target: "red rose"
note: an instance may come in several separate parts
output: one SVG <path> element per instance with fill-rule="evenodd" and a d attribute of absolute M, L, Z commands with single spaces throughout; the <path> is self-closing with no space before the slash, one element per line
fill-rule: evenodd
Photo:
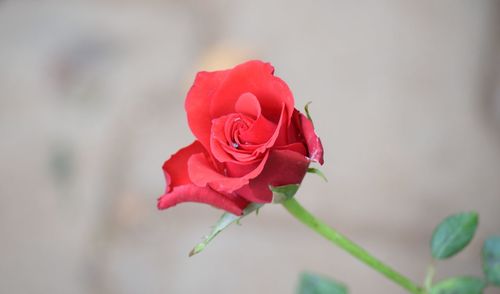
<path fill-rule="evenodd" d="M 243 210 L 250 202 L 267 203 L 272 201 L 272 193 L 268 187 L 301 183 L 311 161 L 316 161 L 323 165 L 323 150 L 320 140 L 315 133 L 311 121 L 294 108 L 294 97 L 285 82 L 273 75 L 274 69 L 270 64 L 259 61 L 249 61 L 229 70 L 210 72 L 199 72 L 187 96 L 185 103 L 189 126 L 196 139 L 192 144 L 180 150 L 164 163 L 163 168 L 167 183 L 166 192 L 158 199 L 158 208 L 165 209 L 182 202 L 199 202 L 209 204 L 237 215 L 241 215 Z"/>

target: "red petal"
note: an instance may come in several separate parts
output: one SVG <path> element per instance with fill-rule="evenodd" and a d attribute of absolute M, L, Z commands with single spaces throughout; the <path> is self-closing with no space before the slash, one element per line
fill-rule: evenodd
<path fill-rule="evenodd" d="M 261 161 L 257 160 L 253 161 L 255 162 L 246 162 L 242 163 L 238 162 L 229 162 L 225 163 L 225 165 L 227 172 L 227 176 L 232 177 L 243 177 L 248 174 L 255 170 L 261 163 Z"/>
<path fill-rule="evenodd" d="M 214 169 L 204 154 L 198 154 L 191 156 L 188 162 L 188 170 L 191 181 L 198 186 L 211 186 L 214 190 L 222 192 L 230 193 L 240 188 L 248 183 L 250 179 L 257 177 L 261 172 L 267 160 L 268 154 L 266 153 L 261 161 L 256 168 L 243 176 L 239 177 L 229 177 L 220 173 Z"/>
<path fill-rule="evenodd" d="M 185 105 L 189 126 L 195 136 L 203 145 L 209 151 L 210 139 L 210 131 L 212 118 L 210 114 L 210 105 L 215 93 L 226 78 L 230 70 L 225 71 L 205 72 L 199 72 L 196 76 L 195 80 L 186 97 Z"/>
<path fill-rule="evenodd" d="M 305 156 L 307 156 L 308 153 L 306 148 L 304 144 L 301 142 L 296 142 L 287 145 L 276 147 L 276 149 L 281 150 L 287 150 L 294 151 L 301 154 Z"/>
<path fill-rule="evenodd" d="M 279 133 L 279 128 L 274 124 L 261 116 L 254 122 L 250 129 L 242 131 L 238 129 L 239 134 L 234 135 L 231 131 L 232 124 L 235 124 L 235 118 L 245 120 L 245 116 L 240 114 L 231 114 L 217 118 L 212 121 L 211 138 L 210 150 L 216 159 L 221 162 L 232 162 L 236 163 L 243 162 L 248 163 L 253 162 L 260 157 L 266 152 L 268 148 L 272 147 Z M 283 113 L 280 122 L 280 126 L 284 124 L 284 115 Z M 231 145 L 236 143 L 236 146 Z"/>
<path fill-rule="evenodd" d="M 242 142 L 246 142 L 250 144 L 255 144 L 253 145 L 265 143 L 270 140 L 274 133 L 277 127 L 275 124 L 268 120 L 264 116 L 260 116 L 253 124 L 249 129 L 241 133 L 239 137 Z"/>
<path fill-rule="evenodd" d="M 189 158 L 195 154 L 204 155 L 205 150 L 200 142 L 196 141 L 182 149 L 173 155 L 164 163 L 163 168 L 167 182 L 167 188 L 165 194 L 158 199 L 158 209 L 165 209 L 183 202 L 197 202 L 209 204 L 235 214 L 241 214 L 243 209 L 248 205 L 248 202 L 242 198 L 237 196 L 218 193 L 208 187 L 198 187 L 192 184 L 188 174 L 188 167 L 187 163 Z"/>
<path fill-rule="evenodd" d="M 226 137 L 225 127 L 229 116 L 223 116 L 212 121 L 210 144 L 210 150 L 214 157 L 220 162 L 225 162 L 229 161 L 234 160 L 224 149 L 221 145 L 225 145 L 229 144 Z"/>
<path fill-rule="evenodd" d="M 255 95 L 251 93 L 247 92 L 246 92 L 239 96 L 239 97 L 235 105 L 235 108 L 236 112 L 242 113 L 250 116 L 254 118 L 254 119 L 260 116 L 261 112 L 261 109 L 260 104 Z"/>
<path fill-rule="evenodd" d="M 230 144 L 236 143 L 232 139 L 232 134 L 230 134 L 230 130 L 228 131 L 228 124 L 229 126 L 229 130 L 231 126 L 230 125 L 235 116 L 240 117 L 240 115 L 236 115 L 232 114 L 215 119 L 212 121 L 211 138 L 211 142 L 210 149 L 214 157 L 220 162 L 229 162 L 231 161 L 236 162 L 241 161 L 248 162 L 256 160 L 256 156 L 252 155 L 252 151 L 246 149 L 243 145 L 238 147 L 243 147 L 238 149 Z M 243 116 L 242 119 L 246 119 Z"/>
<path fill-rule="evenodd" d="M 198 187 L 191 184 L 174 187 L 172 191 L 163 195 L 158 199 L 158 203 L 157 205 L 159 209 L 166 209 L 168 208 L 184 202 L 195 202 L 208 204 L 237 215 L 241 215 L 244 208 L 250 203 L 242 198 L 235 196 L 229 196 L 218 193 L 208 187 Z"/>
<path fill-rule="evenodd" d="M 300 113 L 301 119 L 302 131 L 305 141 L 307 145 L 309 154 L 309 158 L 313 161 L 319 162 L 321 165 L 325 162 L 323 156 L 324 152 L 322 144 L 320 138 L 315 134 L 314 127 L 311 121 L 307 117 Z"/>
<path fill-rule="evenodd" d="M 256 149 L 256 151 L 261 153 L 265 151 L 265 150 L 274 146 L 275 146 L 276 140 L 277 140 L 282 129 L 285 129 L 287 124 L 286 117 L 287 116 L 285 106 L 286 105 L 282 104 L 282 108 L 280 113 L 280 117 L 277 125 L 275 129 L 274 128 L 274 132 L 269 139 L 269 140 Z M 253 132 L 251 131 L 258 133 L 259 131 L 256 127 L 254 130 L 253 125 L 252 128 L 247 132 Z"/>
<path fill-rule="evenodd" d="M 272 150 L 270 153 L 269 158 L 261 174 L 240 189 L 235 192 L 242 197 L 251 202 L 268 203 L 272 201 L 272 193 L 269 188 L 270 185 L 275 186 L 279 186 L 291 184 L 300 184 L 302 181 L 309 165 L 309 160 L 303 155 L 294 151 L 288 150 Z"/>
<path fill-rule="evenodd" d="M 252 116 L 255 120 L 251 128 L 241 133 L 239 137 L 240 137 L 241 141 L 251 144 L 260 144 L 264 143 L 270 139 L 276 129 L 276 125 L 264 117 L 261 113 L 261 109 L 260 104 L 256 97 L 251 93 L 248 92 L 241 95 L 238 99 L 235 106 L 236 111 L 244 114 Z"/>
<path fill-rule="evenodd" d="M 241 64 L 230 70 L 228 75 L 221 87 L 213 97 L 210 107 L 210 111 L 213 117 L 217 117 L 234 112 L 236 103 L 241 94 L 249 92 L 256 96 L 260 103 L 263 115 L 274 121 L 278 120 L 283 102 L 286 106 L 289 119 L 293 113 L 294 105 L 294 99 L 292 94 L 286 83 L 279 78 L 274 76 L 274 69 L 269 63 L 265 63 L 255 60 Z"/>
<path fill-rule="evenodd" d="M 181 149 L 170 157 L 163 165 L 163 170 L 166 178 L 167 184 L 167 192 L 171 190 L 174 187 L 182 185 L 191 183 L 191 179 L 190 181 L 187 168 L 187 162 L 190 156 L 197 153 L 204 153 L 204 148 L 198 141 L 194 141 L 193 143 Z"/>

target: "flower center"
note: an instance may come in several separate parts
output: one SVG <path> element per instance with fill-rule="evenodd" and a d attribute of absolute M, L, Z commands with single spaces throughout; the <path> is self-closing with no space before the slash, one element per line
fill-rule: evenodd
<path fill-rule="evenodd" d="M 226 141 L 229 146 L 235 149 L 239 149 L 243 145 L 247 145 L 247 142 L 246 142 L 240 138 L 240 134 L 245 131 L 249 129 L 249 127 L 253 124 L 254 120 L 242 114 L 234 114 L 232 118 L 228 119 L 226 122 Z"/>

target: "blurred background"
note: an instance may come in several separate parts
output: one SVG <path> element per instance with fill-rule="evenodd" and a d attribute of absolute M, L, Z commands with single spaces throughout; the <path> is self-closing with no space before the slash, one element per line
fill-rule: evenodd
<path fill-rule="evenodd" d="M 455 274 L 480 274 L 479 251 L 485 236 L 500 233 L 500 1 L 351 1 L 228 1 L 117 1 L 5 1 L 0 1 L 0 293 L 132 294 L 137 293 L 293 293 L 302 269 L 324 274 L 350 285 L 351 293 L 405 293 L 401 289 L 299 224 L 279 206 L 267 205 L 258 216 L 249 217 L 220 235 L 203 253 L 188 259 L 187 254 L 218 218 L 221 211 L 198 204 L 184 204 L 160 213 L 156 208 L 156 200 L 166 187 L 160 166 L 173 152 L 192 141 L 183 107 L 184 97 L 197 71 L 227 68 L 251 57 L 270 61 L 295 94 L 297 108 L 312 100 L 311 111 L 326 150 L 324 172 L 330 181 L 326 183 L 314 175 L 307 176 L 297 197 L 308 209 L 416 281 L 422 281 L 429 258 L 428 243 L 434 226 L 449 213 L 473 209 L 480 212 L 481 223 L 473 245 L 452 260 L 438 264 L 438 279 Z"/>

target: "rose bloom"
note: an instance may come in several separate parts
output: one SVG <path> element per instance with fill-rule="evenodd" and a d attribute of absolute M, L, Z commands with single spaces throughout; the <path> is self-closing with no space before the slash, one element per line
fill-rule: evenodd
<path fill-rule="evenodd" d="M 158 209 L 165 209 L 183 202 L 194 202 L 205 203 L 240 216 L 250 202 L 267 203 L 272 201 L 273 195 L 270 186 L 278 186 L 301 183 L 311 161 L 323 163 L 323 149 L 320 140 L 314 131 L 312 122 L 295 108 L 293 95 L 285 82 L 273 75 L 274 69 L 271 64 L 255 60 L 238 65 L 232 69 L 212 72 L 199 72 L 186 97 L 185 106 L 189 126 L 196 139 L 193 143 L 179 150 L 164 163 L 163 168 L 167 184 L 166 191 L 158 200 Z"/>

